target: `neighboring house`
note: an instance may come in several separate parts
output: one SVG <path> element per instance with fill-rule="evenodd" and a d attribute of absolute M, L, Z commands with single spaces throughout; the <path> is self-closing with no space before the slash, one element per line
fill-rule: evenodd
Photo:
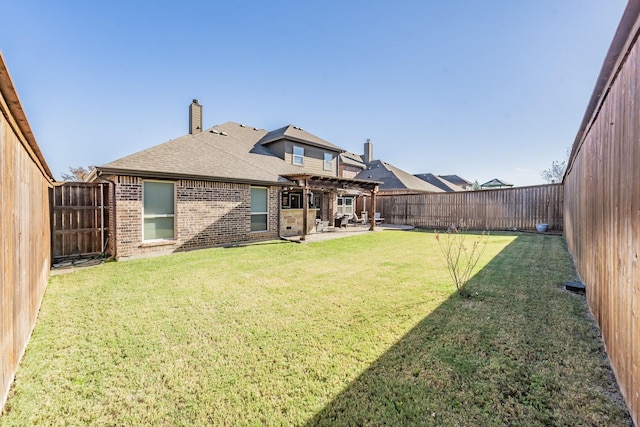
<path fill-rule="evenodd" d="M 379 192 L 388 194 L 397 193 L 405 194 L 410 193 L 443 192 L 444 190 L 436 186 L 381 160 L 373 160 L 367 163 L 367 167 L 356 176 L 356 179 L 370 179 L 383 182 L 380 186 Z"/>
<path fill-rule="evenodd" d="M 423 174 L 418 174 L 414 175 L 414 176 L 437 187 L 443 191 L 448 192 L 464 191 L 464 189 L 458 185 L 452 183 L 439 176 L 429 173 L 425 173 Z"/>
<path fill-rule="evenodd" d="M 195 99 L 190 106 L 190 133 L 186 135 L 95 168 L 88 180 L 104 180 L 112 183 L 112 211 L 110 229 L 114 231 L 110 238 L 114 240 L 115 257 L 120 258 L 276 238 L 280 236 L 304 235 L 314 230 L 318 221 L 332 224 L 336 213 L 353 211 L 353 200 L 343 197 L 343 193 L 370 194 L 374 203 L 378 182 L 343 178 L 338 177 L 338 157 L 344 150 L 297 127 L 287 126 L 271 132 L 232 122 L 202 130 L 202 107 Z"/>
<path fill-rule="evenodd" d="M 481 184 L 481 188 L 484 189 L 494 189 L 505 188 L 509 188 L 513 187 L 513 184 L 508 183 L 497 178 L 495 178 L 483 184 Z"/>
<path fill-rule="evenodd" d="M 373 156 L 373 145 L 368 138 L 364 146 L 364 155 L 358 155 L 346 152 L 341 153 L 340 158 L 341 169 L 343 177 L 352 177 L 359 179 L 380 181 L 379 192 L 388 194 L 395 193 L 413 193 L 436 192 L 448 191 L 439 187 L 406 172 L 401 169 L 381 160 L 375 160 Z"/>
<path fill-rule="evenodd" d="M 457 175 L 438 175 L 438 178 L 442 179 L 449 183 L 456 185 L 464 190 L 469 191 L 473 190 L 474 184 L 471 182 Z"/>

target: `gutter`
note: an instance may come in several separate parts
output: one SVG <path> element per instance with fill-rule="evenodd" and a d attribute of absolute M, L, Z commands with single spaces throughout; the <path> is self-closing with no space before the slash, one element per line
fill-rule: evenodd
<path fill-rule="evenodd" d="M 171 180 L 182 179 L 215 182 L 262 185 L 273 186 L 289 186 L 293 183 L 289 181 L 284 182 L 246 179 L 238 178 L 209 176 L 186 174 L 166 172 L 148 171 L 129 169 L 123 169 L 104 167 L 96 167 L 97 175 L 104 173 L 112 175 L 122 175 L 146 178 L 165 179 Z M 93 176 L 93 171 L 91 172 L 88 179 Z"/>
<path fill-rule="evenodd" d="M 93 175 L 95 175 L 95 179 L 97 179 L 109 182 L 111 190 L 110 193 L 109 208 L 110 220 L 113 219 L 113 231 L 110 226 L 109 229 L 112 234 L 113 248 L 113 252 L 111 255 L 112 258 L 117 260 L 117 239 L 115 238 L 115 234 L 117 231 L 117 218 L 115 210 L 115 201 L 116 183 L 112 180 L 108 178 L 102 176 L 102 171 L 98 171 L 95 167 L 92 171 L 87 180 Z M 110 209 L 113 205 L 114 209 Z"/>

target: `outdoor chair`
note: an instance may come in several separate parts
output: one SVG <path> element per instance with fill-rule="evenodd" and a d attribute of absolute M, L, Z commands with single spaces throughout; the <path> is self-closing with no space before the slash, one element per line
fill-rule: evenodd
<path fill-rule="evenodd" d="M 357 214 L 355 213 L 354 213 L 350 220 L 352 223 L 357 224 L 364 224 L 365 220 L 362 218 L 358 218 Z"/>
<path fill-rule="evenodd" d="M 381 213 L 377 212 L 375 212 L 375 218 L 374 218 L 376 223 L 381 223 L 386 219 L 381 217 Z"/>
<path fill-rule="evenodd" d="M 348 215 L 344 215 L 340 220 L 340 225 L 341 229 L 342 227 L 346 228 L 348 224 L 349 220 L 350 217 Z"/>

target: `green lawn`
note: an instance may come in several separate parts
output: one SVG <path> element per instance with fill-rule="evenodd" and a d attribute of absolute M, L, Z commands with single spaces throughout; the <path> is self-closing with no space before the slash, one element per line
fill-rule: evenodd
<path fill-rule="evenodd" d="M 626 409 L 619 402 L 602 347 L 583 298 L 563 291 L 558 284 L 575 276 L 561 236 L 493 234 L 468 290 L 473 297 L 460 300 L 443 265 L 433 233 L 387 231 L 304 245 L 281 242 L 189 252 L 162 257 L 107 264 L 51 278 L 37 324 L 0 421 L 0 425 L 460 425 L 631 425 Z"/>

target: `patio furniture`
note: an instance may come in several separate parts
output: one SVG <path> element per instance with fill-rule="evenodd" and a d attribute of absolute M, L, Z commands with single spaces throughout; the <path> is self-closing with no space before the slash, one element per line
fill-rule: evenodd
<path fill-rule="evenodd" d="M 385 218 L 382 218 L 380 212 L 376 212 L 374 217 L 376 224 L 384 222 Z"/>
<path fill-rule="evenodd" d="M 363 218 L 358 218 L 357 214 L 355 213 L 354 213 L 350 220 L 352 223 L 357 224 L 363 224 L 365 223 L 365 219 Z"/>
<path fill-rule="evenodd" d="M 342 227 L 346 228 L 348 224 L 350 218 L 347 214 L 340 219 L 340 225 L 341 229 Z"/>
<path fill-rule="evenodd" d="M 329 229 L 329 221 L 316 220 L 316 232 L 322 232 Z"/>

